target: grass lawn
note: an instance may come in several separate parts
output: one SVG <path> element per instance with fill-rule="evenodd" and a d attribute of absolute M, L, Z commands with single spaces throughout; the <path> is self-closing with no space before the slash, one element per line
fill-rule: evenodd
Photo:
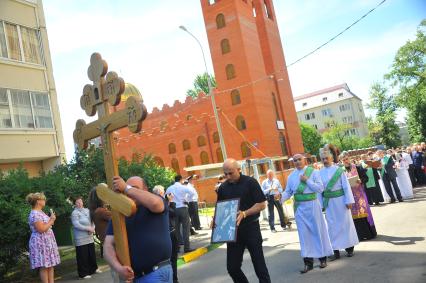
<path fill-rule="evenodd" d="M 209 216 L 213 217 L 214 215 L 215 207 L 205 207 L 207 208 L 203 208 L 199 209 L 199 216 Z"/>
<path fill-rule="evenodd" d="M 66 247 L 61 247 L 60 250 L 61 263 L 55 267 L 55 281 L 60 278 L 73 276 L 77 280 L 77 267 L 75 255 L 75 246 L 68 246 Z M 4 283 L 5 282 L 23 283 L 24 282 L 41 282 L 38 275 L 38 271 L 30 269 L 30 265 L 27 257 L 27 259 L 17 265 L 14 269 L 12 269 L 5 279 Z M 100 252 L 99 247 L 100 246 L 96 245 L 97 262 L 98 266 L 107 265 L 104 259 L 100 257 Z"/>

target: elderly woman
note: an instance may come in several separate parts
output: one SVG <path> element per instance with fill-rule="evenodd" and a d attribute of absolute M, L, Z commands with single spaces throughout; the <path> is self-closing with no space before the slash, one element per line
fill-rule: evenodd
<path fill-rule="evenodd" d="M 97 272 L 98 267 L 96 261 L 95 247 L 94 242 L 93 235 L 95 228 L 91 220 L 89 210 L 83 206 L 83 201 L 81 197 L 77 197 L 75 201 L 75 207 L 71 215 L 71 218 L 73 226 L 74 240 L 76 248 L 76 254 L 78 274 L 80 278 L 85 279 L 91 278 L 91 274 Z"/>
<path fill-rule="evenodd" d="M 39 269 L 39 275 L 42 283 L 54 283 L 54 267 L 60 263 L 60 258 L 56 241 L 53 231 L 51 229 L 56 219 L 55 214 L 51 211 L 50 217 L 48 216 L 42 211 L 46 203 L 46 196 L 42 193 L 31 193 L 26 196 L 26 201 L 31 205 L 32 209 L 28 218 L 28 222 L 32 233 L 29 242 L 29 249 L 31 269 Z"/>
<path fill-rule="evenodd" d="M 350 162 L 348 153 L 344 151 L 340 156 L 340 159 L 344 166 L 346 175 L 349 178 L 357 178 L 356 182 L 351 182 L 351 188 L 354 198 L 355 202 L 352 206 L 351 211 L 357 233 L 360 240 L 363 240 L 375 238 L 377 234 L 373 218 L 363 184 L 367 183 L 369 179 L 366 173 L 367 170 L 361 166 L 357 166 L 351 162 Z"/>

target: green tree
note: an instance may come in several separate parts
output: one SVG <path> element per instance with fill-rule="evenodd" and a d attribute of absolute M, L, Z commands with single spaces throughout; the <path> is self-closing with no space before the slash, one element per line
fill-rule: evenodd
<path fill-rule="evenodd" d="M 355 148 L 357 148 L 357 146 L 354 147 L 354 143 L 353 139 L 349 134 L 349 130 L 352 126 L 349 124 L 343 124 L 332 121 L 328 122 L 330 126 L 323 134 L 323 139 L 325 143 L 330 143 L 335 145 L 341 150 L 347 150 Z"/>
<path fill-rule="evenodd" d="M 299 125 L 301 130 L 302 138 L 305 151 L 307 153 L 318 156 L 319 152 L 319 149 L 322 145 L 322 137 L 313 126 L 307 125 L 309 124 L 300 123 Z"/>
<path fill-rule="evenodd" d="M 188 89 L 186 95 L 193 98 L 197 98 L 200 92 L 202 92 L 206 94 L 209 94 L 208 81 L 209 76 L 210 78 L 212 88 L 216 87 L 217 85 L 214 77 L 205 73 L 201 74 L 203 75 L 197 75 L 193 83 L 193 87 L 192 89 Z"/>
<path fill-rule="evenodd" d="M 377 135 L 378 143 L 386 145 L 388 147 L 395 147 L 401 144 L 401 141 L 399 135 L 399 128 L 396 123 L 395 120 L 397 105 L 396 104 L 393 96 L 387 94 L 387 88 L 383 86 L 379 83 L 374 83 L 370 89 L 370 102 L 367 104 L 367 108 L 376 110 L 376 120 L 378 128 L 376 133 Z"/>
<path fill-rule="evenodd" d="M 412 142 L 420 142 L 426 140 L 426 20 L 423 20 L 417 29 L 416 40 L 409 41 L 399 49 L 394 59 L 391 71 L 384 77 L 392 82 L 392 86 L 396 87 L 400 90 L 396 96 L 396 103 L 401 107 L 407 109 L 407 119 L 408 131 Z"/>

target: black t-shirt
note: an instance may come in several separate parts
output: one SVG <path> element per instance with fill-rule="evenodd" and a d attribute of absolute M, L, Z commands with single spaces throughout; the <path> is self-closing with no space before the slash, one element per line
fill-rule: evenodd
<path fill-rule="evenodd" d="M 237 198 L 240 199 L 239 210 L 244 211 L 250 208 L 257 203 L 260 203 L 266 201 L 266 199 L 260 186 L 256 179 L 241 174 L 239 180 L 235 183 L 231 183 L 228 181 L 222 183 L 218 190 L 218 201 Z M 248 224 L 259 219 L 260 213 L 256 213 L 258 214 L 248 216 L 240 222 L 239 228 L 243 227 Z"/>
<path fill-rule="evenodd" d="M 171 240 L 169 232 L 169 220 L 168 205 L 165 200 L 163 200 L 165 209 L 162 213 L 153 213 L 143 206 L 138 205 L 136 214 L 130 217 L 126 217 L 126 224 L 129 247 L 132 267 L 136 275 L 142 271 L 151 268 L 160 262 L 169 259 L 171 255 Z M 113 235 L 113 228 L 111 220 L 109 221 L 106 235 Z"/>

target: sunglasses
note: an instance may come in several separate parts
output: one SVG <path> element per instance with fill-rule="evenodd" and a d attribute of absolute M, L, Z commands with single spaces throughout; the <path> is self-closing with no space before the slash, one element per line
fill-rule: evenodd
<path fill-rule="evenodd" d="M 234 172 L 227 172 L 229 173 L 224 172 L 224 174 L 225 176 L 230 175 L 234 174 L 232 173 Z"/>

